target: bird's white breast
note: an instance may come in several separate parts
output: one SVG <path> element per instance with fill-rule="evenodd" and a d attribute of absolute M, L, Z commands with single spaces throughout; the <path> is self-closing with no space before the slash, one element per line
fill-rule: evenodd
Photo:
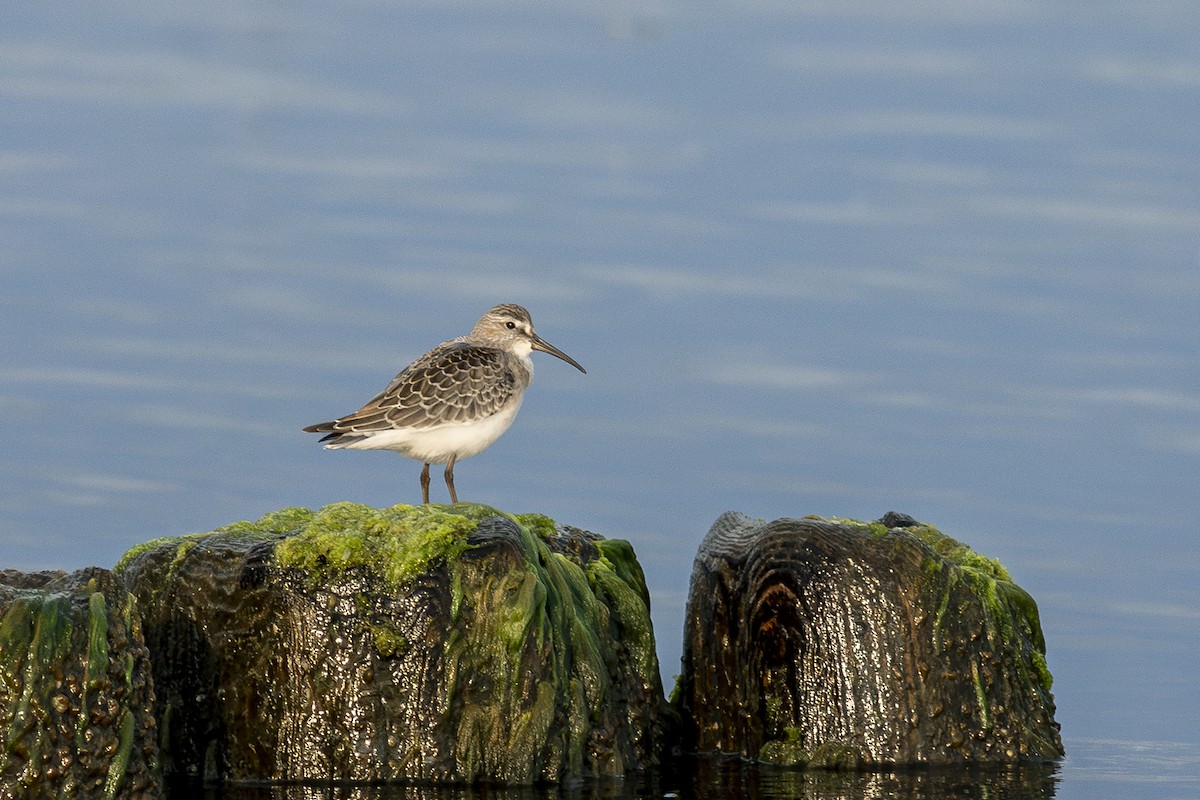
<path fill-rule="evenodd" d="M 513 423 L 522 401 L 518 394 L 515 400 L 495 414 L 473 421 L 422 429 L 409 428 L 363 433 L 362 437 L 347 443 L 332 443 L 325 446 L 329 449 L 392 450 L 425 463 L 447 463 L 452 455 L 458 460 L 478 454 L 495 442 Z"/>

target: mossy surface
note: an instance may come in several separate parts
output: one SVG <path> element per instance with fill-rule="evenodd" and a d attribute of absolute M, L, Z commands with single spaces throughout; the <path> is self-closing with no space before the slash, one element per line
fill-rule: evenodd
<path fill-rule="evenodd" d="M 164 656 L 159 666 L 164 744 L 175 770 L 206 775 L 214 761 L 217 775 L 240 780 L 399 780 L 530 782 L 618 774 L 659 763 L 663 703 L 644 576 L 629 544 L 562 527 L 540 514 L 511 515 L 479 504 L 372 507 L 337 502 L 318 510 L 287 509 L 203 534 L 158 540 L 122 560 L 124 569 L 155 632 L 152 645 Z"/>
<path fill-rule="evenodd" d="M 805 742 L 810 738 L 801 729 L 790 727 L 784 729 L 784 737 L 766 742 L 759 752 L 758 761 L 776 766 L 794 768 L 812 768 L 845 770 L 864 766 L 863 754 L 853 745 L 834 741 L 822 743 L 808 750 Z"/>
<path fill-rule="evenodd" d="M 644 577 L 628 542 L 597 539 L 590 550 L 577 542 L 567 551 L 557 549 L 559 532 L 552 520 L 539 515 L 510 517 L 516 523 L 520 570 L 497 570 L 485 562 L 461 561 L 453 567 L 455 584 L 476 587 L 463 600 L 456 629 L 463 635 L 447 638 L 445 656 L 452 683 L 465 697 L 447 707 L 447 722 L 456 726 L 456 759 L 477 775 L 500 775 L 504 781 L 519 782 L 583 774 L 623 774 L 628 768 L 655 762 L 662 695 Z M 474 700 L 475 689 L 466 683 L 468 675 L 488 675 L 492 696 L 485 702 Z M 529 683 L 537 675 L 535 691 Z"/>
<path fill-rule="evenodd" d="M 997 580 L 1012 581 L 1011 576 L 998 560 L 981 555 L 965 544 L 943 533 L 932 524 L 915 522 L 912 525 L 899 529 L 920 539 L 944 560 L 952 564 L 977 571 L 989 575 Z M 848 527 L 861 529 L 878 539 L 894 531 L 878 520 L 866 522 L 850 518 L 830 517 L 822 517 L 811 515 L 804 519 L 828 522 Z"/>
<path fill-rule="evenodd" d="M 152 551 L 164 546 L 171 545 L 176 547 L 177 555 L 177 561 L 182 559 L 186 554 L 198 541 L 211 535 L 207 533 L 195 533 L 176 536 L 164 536 L 136 545 L 125 552 L 114 567 L 114 572 L 121 575 L 129 563 L 145 553 Z"/>
<path fill-rule="evenodd" d="M 0 759 L 0 785 L 19 796 L 119 798 L 153 796 L 158 786 L 148 661 L 132 599 L 109 571 L 93 568 L 46 579 L 14 573 L 0 574 L 0 719 L 5 721 Z"/>
<path fill-rule="evenodd" d="M 1037 605 L 999 562 L 908 516 L 889 513 L 877 522 L 815 517 L 764 522 L 731 512 L 715 522 L 697 557 L 688 609 L 683 675 L 674 701 L 685 721 L 685 747 L 719 750 L 782 765 L 841 768 L 890 763 L 1014 762 L 1058 758 L 1062 753 Z"/>
<path fill-rule="evenodd" d="M 213 531 L 159 537 L 136 545 L 125 552 L 114 567 L 114 573 L 123 574 L 131 563 L 147 553 L 167 547 L 174 547 L 174 556 L 171 562 L 172 568 L 179 567 L 192 548 L 214 537 L 244 537 L 255 540 L 265 540 L 301 530 L 311 522 L 315 512 L 307 508 L 290 507 L 269 513 L 254 521 L 241 521 L 220 527 Z"/>
<path fill-rule="evenodd" d="M 265 540 L 280 539 L 274 551 L 277 566 L 304 570 L 316 584 L 331 579 L 353 568 L 363 569 L 384 579 L 395 588 L 425 572 L 432 564 L 451 562 L 469 547 L 466 540 L 482 519 L 502 513 L 481 504 L 394 506 L 380 509 L 349 502 L 337 502 L 317 510 L 295 507 L 271 512 L 254 521 L 239 521 L 208 532 L 158 538 L 131 548 L 119 561 L 116 570 L 122 573 L 132 561 L 147 553 L 166 547 L 175 547 L 174 568 L 186 558 L 191 548 L 208 541 Z M 527 514 L 528 521 L 541 531 L 545 528 L 544 516 Z"/>
<path fill-rule="evenodd" d="M 922 541 L 936 556 L 926 559 L 923 569 L 928 585 L 942 584 L 935 631 L 941 628 L 956 584 L 965 583 L 982 602 L 990 633 L 1011 639 L 1021 634 L 1031 637 L 1034 647 L 1028 655 L 1041 685 L 1048 691 L 1054 682 L 1045 660 L 1045 645 L 1036 603 L 1031 596 L 1017 585 L 1008 571 L 999 560 L 980 554 L 969 546 L 926 523 L 917 523 L 900 530 Z M 878 538 L 893 532 L 879 521 L 867 522 L 843 518 L 826 518 L 822 521 L 864 530 Z M 1014 619 L 1018 620 L 1019 631 L 1014 628 Z M 823 519 L 815 516 L 808 519 Z"/>
<path fill-rule="evenodd" d="M 305 570 L 316 583 L 353 568 L 364 568 L 383 578 L 391 587 L 398 587 L 426 571 L 431 564 L 452 562 L 469 547 L 467 539 L 483 517 L 496 515 L 497 511 L 481 505 L 465 504 L 452 507 L 429 505 L 418 506 L 400 505 L 382 509 L 345 502 L 327 506 L 305 518 L 294 514 L 292 534 L 280 542 L 274 551 L 279 566 Z"/>

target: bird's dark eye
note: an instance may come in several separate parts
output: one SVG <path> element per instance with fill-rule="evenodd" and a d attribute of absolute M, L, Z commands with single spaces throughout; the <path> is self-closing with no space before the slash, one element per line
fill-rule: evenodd
<path fill-rule="evenodd" d="M 516 323 L 512 321 L 508 321 L 507 323 L 506 321 L 506 328 L 507 328 L 511 330 L 517 328 Z"/>

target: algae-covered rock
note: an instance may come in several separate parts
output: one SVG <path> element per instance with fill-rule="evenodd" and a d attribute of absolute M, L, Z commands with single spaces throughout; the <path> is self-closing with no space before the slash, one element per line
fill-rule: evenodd
<path fill-rule="evenodd" d="M 729 752 L 773 763 L 839 767 L 891 764 L 942 764 L 1052 760 L 1063 754 L 1036 604 L 999 565 L 931 527 L 894 513 L 871 525 L 847 520 L 782 519 L 769 523 L 728 512 L 715 522 L 696 556 L 685 626 L 683 670 L 675 699 L 683 718 L 686 749 Z"/>
<path fill-rule="evenodd" d="M 644 579 L 629 544 L 558 526 L 542 516 L 513 517 L 482 506 L 398 506 L 381 510 L 342 502 L 319 510 L 290 509 L 204 534 L 155 541 L 131 550 L 119 566 L 140 602 L 154 663 L 165 774 L 237 780 L 488 781 L 522 783 L 587 775 L 617 775 L 658 764 L 663 703 Z"/>
<path fill-rule="evenodd" d="M 0 797 L 57 797 L 138 798 L 155 796 L 159 787 L 156 763 L 157 747 L 149 664 L 133 600 L 109 571 L 93 567 L 67 575 L 62 572 L 23 573 L 0 570 L 0 723 L 5 747 L 0 752 Z"/>

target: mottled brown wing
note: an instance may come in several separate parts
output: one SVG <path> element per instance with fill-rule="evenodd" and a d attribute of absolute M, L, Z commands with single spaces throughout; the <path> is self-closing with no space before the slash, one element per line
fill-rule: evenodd
<path fill-rule="evenodd" d="M 357 411 L 336 421 L 330 430 L 341 433 L 369 432 L 399 428 L 428 428 L 482 418 L 498 412 L 521 388 L 520 366 L 515 357 L 502 350 L 460 342 L 447 342 L 419 359 L 395 377 L 388 387 Z"/>

